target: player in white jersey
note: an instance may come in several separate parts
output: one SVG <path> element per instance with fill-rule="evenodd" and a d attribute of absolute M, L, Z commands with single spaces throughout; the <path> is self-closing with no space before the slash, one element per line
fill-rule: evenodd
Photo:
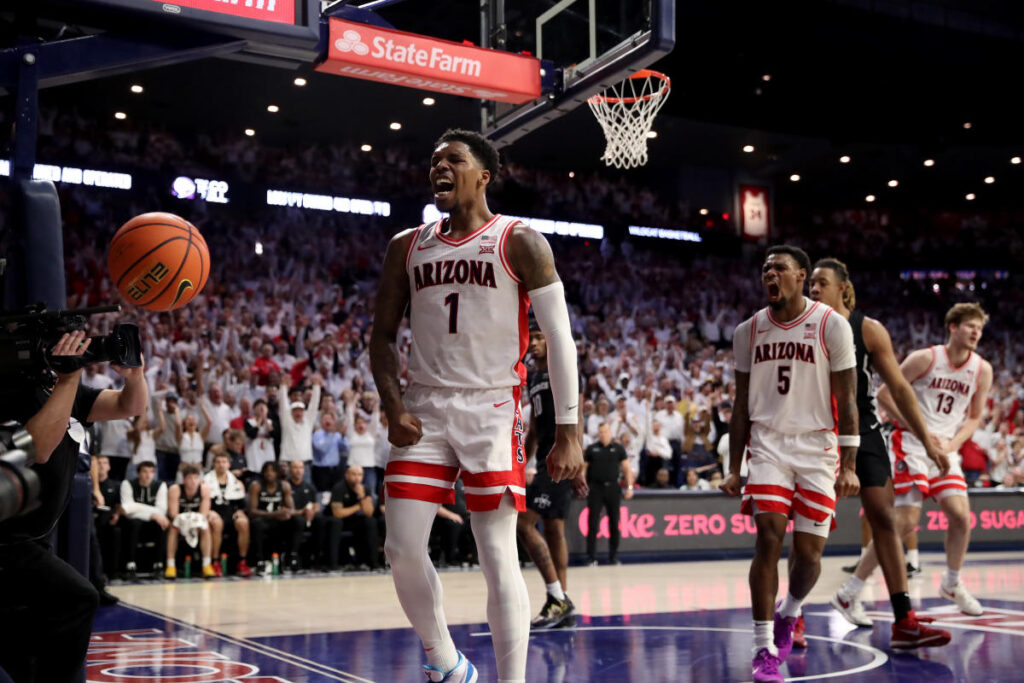
<path fill-rule="evenodd" d="M 392 450 L 385 474 L 387 537 L 385 546 L 400 601 L 427 654 L 427 680 L 459 683 L 477 681 L 477 670 L 454 646 L 443 611 L 441 584 L 427 554 L 428 537 L 439 504 L 454 501 L 454 480 L 461 474 L 488 593 L 487 616 L 495 652 L 499 682 L 524 682 L 530 619 L 527 589 L 518 562 L 516 527 L 518 512 L 525 509 L 525 457 L 523 423 L 519 412 L 530 303 L 546 340 L 556 425 L 555 443 L 546 461 L 553 480 L 579 479 L 584 465 L 577 432 L 578 375 L 567 307 L 548 243 L 542 235 L 518 222 L 489 212 L 485 192 L 498 170 L 498 153 L 484 137 L 469 131 L 449 130 L 438 140 L 431 158 L 430 181 L 438 209 L 451 215 L 442 221 L 399 233 L 389 243 L 382 270 L 370 347 L 372 369 L 387 419 Z M 412 334 L 408 390 L 401 394 L 395 341 L 407 306 Z"/>
<path fill-rule="evenodd" d="M 803 297 L 803 287 L 810 271 L 810 260 L 803 250 L 789 246 L 770 247 L 761 273 L 769 304 L 735 329 L 733 342 L 736 368 L 736 399 L 730 427 L 730 472 L 720 489 L 735 497 L 741 493 L 740 469 L 745 450 L 749 450 L 748 479 L 743 491 L 742 512 L 755 515 L 757 530 L 756 550 L 749 575 L 754 623 L 753 681 L 783 681 L 779 668 L 793 647 L 793 629 L 803 602 L 820 575 L 820 558 L 833 520 L 836 496 L 856 495 L 859 488 L 855 467 L 857 447 L 859 443 L 854 344 L 850 324 L 830 307 Z M 788 595 L 774 608 L 778 583 L 778 564 L 789 518 L 794 518 Z"/>
<path fill-rule="evenodd" d="M 949 336 L 946 344 L 913 351 L 901 365 L 902 375 L 911 383 L 927 427 L 940 451 L 949 457 L 949 470 L 945 472 L 927 455 L 922 443 L 912 432 L 901 426 L 891 436 L 890 446 L 894 461 L 894 481 L 897 531 L 902 538 L 918 526 L 923 498 L 933 497 L 948 519 L 945 545 L 947 566 L 941 582 L 940 594 L 955 603 L 963 613 L 974 616 L 983 614 L 982 605 L 964 588 L 959 576 L 969 542 L 970 526 L 970 508 L 958 450 L 970 439 L 980 423 L 993 377 L 992 366 L 975 352 L 988 316 L 978 304 L 962 303 L 953 306 L 944 317 Z M 877 397 L 880 404 L 901 425 L 909 424 L 887 387 L 882 387 Z"/>

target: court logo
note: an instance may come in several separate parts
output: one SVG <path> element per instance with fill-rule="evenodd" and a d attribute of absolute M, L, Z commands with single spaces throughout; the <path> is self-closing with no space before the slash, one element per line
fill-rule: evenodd
<path fill-rule="evenodd" d="M 363 42 L 359 33 L 354 30 L 345 30 L 342 37 L 335 41 L 335 47 L 342 52 L 353 52 L 358 55 L 367 55 L 370 47 Z"/>

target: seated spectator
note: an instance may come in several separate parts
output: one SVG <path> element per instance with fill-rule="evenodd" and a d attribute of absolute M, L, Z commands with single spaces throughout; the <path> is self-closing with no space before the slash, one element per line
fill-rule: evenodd
<path fill-rule="evenodd" d="M 702 491 L 709 490 L 710 486 L 708 481 L 700 478 L 696 470 L 696 469 L 691 468 L 686 471 L 686 478 L 685 483 L 680 490 L 687 491 Z"/>
<path fill-rule="evenodd" d="M 223 442 L 210 448 L 209 458 L 212 458 L 220 454 L 226 455 L 229 460 L 229 471 L 246 486 L 254 477 L 254 473 L 249 468 L 245 452 L 245 435 L 241 430 L 225 429 L 222 435 Z"/>
<path fill-rule="evenodd" d="M 291 520 L 294 510 L 294 503 L 289 482 L 281 480 L 279 467 L 276 463 L 268 462 L 261 469 L 260 480 L 253 481 L 249 488 L 248 507 L 248 514 L 251 520 L 253 556 L 260 567 L 265 567 L 265 562 L 273 552 L 282 553 L 292 548 L 290 536 L 292 531 Z"/>
<path fill-rule="evenodd" d="M 211 507 L 210 489 L 201 481 L 199 467 L 194 464 L 186 464 L 182 471 L 183 482 L 170 487 L 167 493 L 168 515 L 172 521 L 167 532 L 167 559 L 165 573 L 165 579 L 177 579 L 176 560 L 179 536 L 183 536 L 188 546 L 194 549 L 199 546 L 202 558 L 202 578 L 213 578 L 216 574 L 211 561 L 211 537 L 208 518 Z M 194 551 L 188 550 L 185 562 L 191 562 Z"/>
<path fill-rule="evenodd" d="M 357 465 L 349 465 L 342 479 L 331 492 L 330 513 L 328 532 L 328 569 L 338 569 L 338 554 L 342 530 L 353 534 L 357 560 L 371 569 L 378 567 L 379 539 L 377 522 L 374 516 L 374 497 L 368 492 L 363 482 L 363 469 Z"/>
<path fill-rule="evenodd" d="M 216 576 L 222 576 L 223 569 L 217 560 L 220 556 L 225 528 L 232 528 L 235 534 L 239 557 L 236 567 L 236 573 L 243 577 L 250 577 L 252 572 L 246 561 L 250 544 L 250 532 L 249 519 L 245 512 L 246 496 L 244 485 L 230 470 L 230 459 L 226 452 L 220 452 L 213 457 L 213 469 L 203 477 L 203 482 L 211 491 L 211 509 L 208 519 L 210 523 L 211 543 L 211 554 L 215 561 L 214 570 Z"/>
<path fill-rule="evenodd" d="M 655 419 L 651 424 L 651 431 L 646 441 L 647 458 L 643 482 L 645 486 L 653 483 L 663 469 L 668 475 L 667 467 L 671 463 L 672 449 L 662 429 L 661 423 Z"/>
<path fill-rule="evenodd" d="M 702 409 L 692 416 L 686 417 L 685 438 L 682 448 L 683 452 L 682 464 L 685 469 L 695 469 L 698 474 L 718 468 L 719 464 L 717 454 L 714 450 L 714 442 L 711 433 L 710 411 Z"/>
<path fill-rule="evenodd" d="M 670 473 L 668 467 L 664 467 L 655 473 L 654 481 L 648 485 L 648 488 L 655 489 L 668 489 L 672 488 L 670 481 Z"/>
<path fill-rule="evenodd" d="M 322 416 L 320 428 L 313 433 L 312 440 L 313 450 L 312 473 L 312 481 L 317 491 L 331 491 L 341 477 L 348 460 L 349 446 L 334 414 L 326 411 Z"/>
<path fill-rule="evenodd" d="M 292 515 L 292 545 L 289 558 L 289 567 L 292 572 L 301 568 L 301 551 L 305 538 L 305 531 L 310 530 L 313 553 L 316 561 L 320 561 L 320 554 L 325 542 L 325 519 L 320 513 L 317 490 L 304 480 L 304 462 L 295 460 L 288 463 L 288 484 L 290 485 L 294 507 Z"/>
<path fill-rule="evenodd" d="M 715 470 L 711 472 L 711 476 L 708 482 L 711 490 L 719 490 L 720 487 L 723 481 L 723 476 L 721 470 Z"/>
<path fill-rule="evenodd" d="M 126 574 L 133 579 L 137 570 L 136 559 L 136 552 L 141 539 L 158 541 L 158 548 L 164 548 L 164 536 L 170 525 L 168 515 L 168 492 L 166 483 L 155 480 L 155 463 L 144 462 L 139 465 L 137 478 L 123 481 L 120 487 L 120 499 L 123 512 L 126 532 Z"/>
<path fill-rule="evenodd" d="M 113 576 L 121 571 L 120 558 L 122 527 L 120 523 L 122 512 L 120 501 L 120 482 L 110 478 L 110 461 L 106 456 L 93 457 L 95 475 L 93 476 L 94 522 L 101 552 L 103 566 L 109 575 Z"/>

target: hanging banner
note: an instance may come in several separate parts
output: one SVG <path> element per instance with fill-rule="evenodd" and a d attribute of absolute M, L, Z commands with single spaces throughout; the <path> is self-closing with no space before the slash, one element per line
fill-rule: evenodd
<path fill-rule="evenodd" d="M 755 241 L 766 240 L 770 235 L 770 210 L 769 187 L 744 185 L 739 187 L 740 201 L 741 231 L 744 239 Z"/>

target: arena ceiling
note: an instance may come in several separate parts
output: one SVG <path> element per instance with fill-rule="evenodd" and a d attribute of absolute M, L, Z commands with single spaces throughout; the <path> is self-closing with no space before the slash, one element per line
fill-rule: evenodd
<path fill-rule="evenodd" d="M 802 0 L 786 3 L 724 1 L 678 2 L 677 45 L 673 53 L 654 66 L 673 77 L 673 93 L 656 121 L 647 176 L 664 175 L 680 165 L 731 168 L 744 175 L 771 177 L 784 195 L 858 204 L 869 192 L 896 202 L 955 204 L 971 191 L 1000 206 L 1020 206 L 1015 190 L 1024 175 L 1024 165 L 1011 165 L 1010 158 L 1024 153 L 1017 94 L 1022 77 L 1024 21 L 1018 3 L 953 0 Z M 78 107 L 116 125 L 115 110 L 183 131 L 229 131 L 253 128 L 260 138 L 279 144 L 344 141 L 381 147 L 395 141 L 427 148 L 443 127 L 480 125 L 475 101 L 440 95 L 430 109 L 420 102 L 429 93 L 318 74 L 308 67 L 293 71 L 221 59 L 195 62 L 43 91 L 42 102 Z M 516 142 L 507 152 L 510 159 L 577 172 L 600 167 L 601 133 L 585 107 Z M 478 0 L 408 1 L 381 11 L 398 28 L 455 40 L 479 40 Z M 296 75 L 308 79 L 305 88 L 292 84 Z M 132 83 L 145 86 L 142 95 L 129 92 Z M 392 120 L 403 124 L 399 132 L 387 127 Z M 895 191 L 886 185 L 893 178 L 900 183 Z"/>

